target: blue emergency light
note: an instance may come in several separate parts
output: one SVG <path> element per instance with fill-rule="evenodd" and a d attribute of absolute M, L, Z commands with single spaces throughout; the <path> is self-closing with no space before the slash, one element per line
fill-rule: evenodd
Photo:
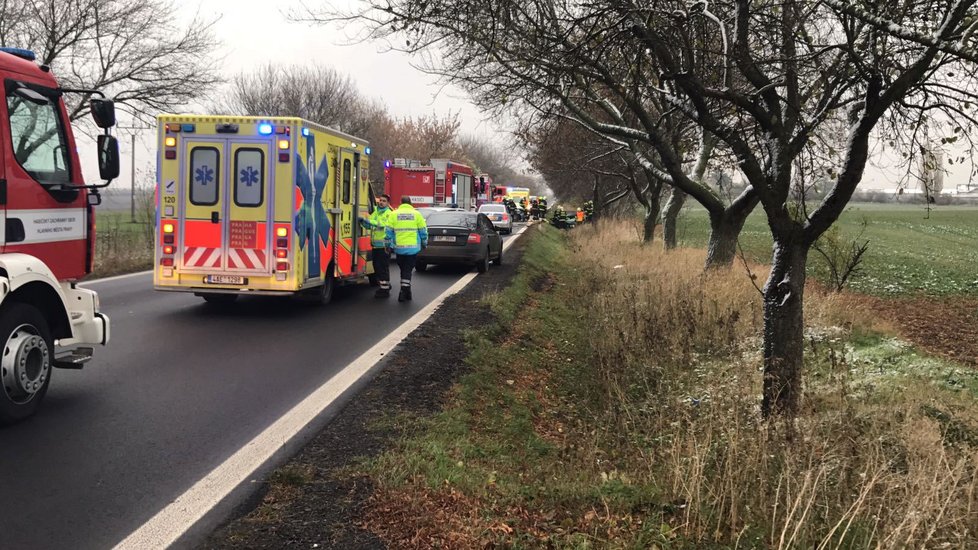
<path fill-rule="evenodd" d="M 36 61 L 36 55 L 33 51 L 26 49 L 22 48 L 8 47 L 1 47 L 0 51 L 4 52 L 29 61 Z"/>
<path fill-rule="evenodd" d="M 309 128 L 304 127 L 303 129 L 302 127 L 301 133 L 303 137 L 308 137 L 310 133 L 310 132 Z"/>
<path fill-rule="evenodd" d="M 259 134 L 264 135 L 268 135 L 272 134 L 274 129 L 271 124 L 264 123 L 258 126 L 258 130 Z"/>
<path fill-rule="evenodd" d="M 366 147 L 364 150 L 364 152 L 366 155 L 370 155 L 371 153 L 371 149 L 370 147 Z"/>
<path fill-rule="evenodd" d="M 391 164 L 392 163 L 388 160 L 386 160 L 384 164 L 385 166 L 385 168 L 390 168 Z"/>
<path fill-rule="evenodd" d="M 195 132 L 195 124 L 182 124 L 181 127 L 182 131 L 186 133 L 191 133 Z"/>

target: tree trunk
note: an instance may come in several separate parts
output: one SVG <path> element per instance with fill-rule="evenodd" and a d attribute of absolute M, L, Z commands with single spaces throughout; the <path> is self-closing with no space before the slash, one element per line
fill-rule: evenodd
<path fill-rule="evenodd" d="M 677 187 L 673 187 L 663 212 L 663 229 L 664 245 L 667 250 L 675 249 L 678 245 L 677 226 L 678 217 L 684 205 L 685 201 L 687 195 Z"/>
<path fill-rule="evenodd" d="M 643 222 L 643 244 L 650 244 L 654 242 L 655 230 L 659 217 L 661 201 L 658 192 L 646 194 L 646 199 L 647 203 L 645 216 Z"/>
<path fill-rule="evenodd" d="M 597 222 L 602 216 L 604 208 L 604 205 L 602 201 L 598 186 L 598 180 L 596 176 L 595 181 L 592 191 L 592 202 L 593 208 L 592 221 Z"/>
<path fill-rule="evenodd" d="M 763 350 L 764 368 L 762 414 L 766 417 L 774 415 L 793 415 L 798 412 L 802 391 L 801 376 L 803 367 L 804 333 L 803 301 L 806 276 L 805 270 L 809 248 L 799 237 L 780 241 L 776 240 L 771 274 L 764 287 L 764 335 Z"/>
<path fill-rule="evenodd" d="M 705 269 L 719 268 L 731 266 L 736 256 L 738 238 L 748 217 L 758 202 L 757 194 L 745 191 L 725 209 L 710 211 L 711 232 L 708 245 L 708 251 Z"/>
<path fill-rule="evenodd" d="M 706 269 L 713 269 L 727 267 L 732 265 L 737 253 L 737 246 L 739 235 L 742 229 L 745 219 L 736 219 L 740 216 L 732 216 L 729 212 L 725 211 L 718 215 L 711 215 L 711 230 L 708 245 L 706 264 Z"/>

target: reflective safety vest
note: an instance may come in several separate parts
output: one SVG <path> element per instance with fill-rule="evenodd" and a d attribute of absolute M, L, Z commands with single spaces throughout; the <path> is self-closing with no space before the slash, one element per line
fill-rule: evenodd
<path fill-rule="evenodd" d="M 576 218 L 577 222 L 583 222 L 584 220 L 585 215 L 583 211 L 579 210 L 576 213 Z"/>
<path fill-rule="evenodd" d="M 395 253 L 401 255 L 411 255 L 418 254 L 422 248 L 427 246 L 428 235 L 426 223 L 423 216 L 409 204 L 402 204 L 388 216 L 390 216 L 386 234 L 388 244 L 393 246 Z"/>
<path fill-rule="evenodd" d="M 393 211 L 389 208 L 375 208 L 368 219 L 361 219 L 361 224 L 366 228 L 370 230 L 371 244 L 373 248 L 385 248 L 386 230 L 390 223 Z"/>

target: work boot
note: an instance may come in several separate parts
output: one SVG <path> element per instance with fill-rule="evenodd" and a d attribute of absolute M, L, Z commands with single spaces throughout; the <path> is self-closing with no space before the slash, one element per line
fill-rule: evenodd
<path fill-rule="evenodd" d="M 382 287 L 377 289 L 375 293 L 375 298 L 389 298 L 391 293 L 389 287 L 386 288 Z"/>
<path fill-rule="evenodd" d="M 401 287 L 398 299 L 399 302 L 403 302 L 412 300 L 411 291 L 410 287 Z"/>

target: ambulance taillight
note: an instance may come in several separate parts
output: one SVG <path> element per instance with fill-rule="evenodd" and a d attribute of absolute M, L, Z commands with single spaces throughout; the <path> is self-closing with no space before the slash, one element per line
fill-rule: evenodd
<path fill-rule="evenodd" d="M 168 222 L 163 224 L 162 228 L 163 234 L 163 241 L 162 254 L 160 262 L 163 267 L 173 267 L 175 262 L 173 256 L 175 252 L 175 228 L 173 223 Z"/>
<path fill-rule="evenodd" d="M 282 281 L 286 280 L 289 269 L 289 264 L 288 260 L 289 254 L 289 228 L 285 226 L 279 226 L 275 228 L 276 246 L 275 250 L 276 264 L 276 280 Z"/>

